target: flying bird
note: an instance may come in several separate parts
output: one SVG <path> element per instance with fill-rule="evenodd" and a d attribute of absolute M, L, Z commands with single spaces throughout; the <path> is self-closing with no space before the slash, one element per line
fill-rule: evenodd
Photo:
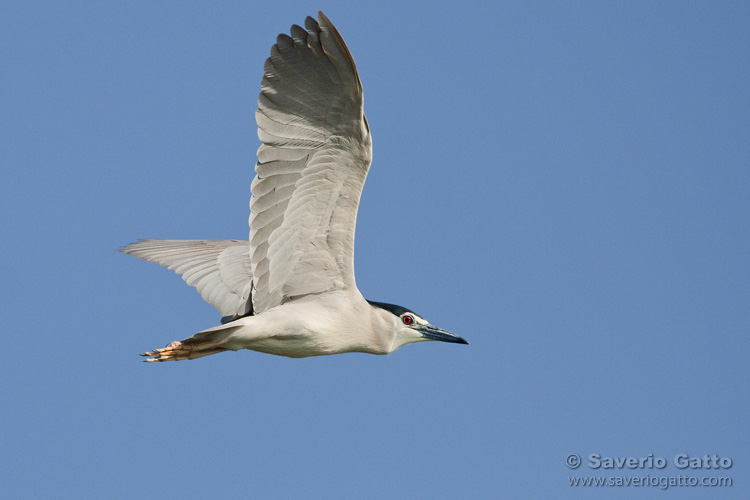
<path fill-rule="evenodd" d="M 392 304 L 366 300 L 356 286 L 353 261 L 356 218 L 361 193 L 371 161 L 372 149 L 370 130 L 364 114 L 362 88 L 352 56 L 337 29 L 321 11 L 317 20 L 307 16 L 304 28 L 293 24 L 289 35 L 280 34 L 265 63 L 256 117 L 261 145 L 257 153 L 256 176 L 251 185 L 249 240 L 141 240 L 121 248 L 121 252 L 174 270 L 223 315 L 221 325 L 200 332 L 188 338 L 142 354 L 151 362 L 192 359 L 230 350 L 246 349 L 293 358 L 351 352 L 387 354 L 406 344 L 429 340 L 466 344 L 467 340 L 433 325 L 410 309 Z"/>

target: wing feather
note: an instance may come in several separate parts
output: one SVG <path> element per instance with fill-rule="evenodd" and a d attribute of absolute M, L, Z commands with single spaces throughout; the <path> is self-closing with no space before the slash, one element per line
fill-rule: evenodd
<path fill-rule="evenodd" d="M 290 35 L 280 34 L 265 63 L 256 116 L 259 137 L 263 143 L 257 152 L 256 176 L 251 185 L 250 241 L 224 240 L 140 240 L 125 247 L 119 251 L 175 270 L 225 317 L 222 321 L 263 311 L 296 297 L 355 286 L 353 264 L 354 231 L 359 200 L 371 159 L 371 137 L 363 109 L 362 88 L 353 59 L 341 36 L 327 17 L 319 12 L 318 19 L 306 18 L 305 27 L 291 26 Z"/>
<path fill-rule="evenodd" d="M 188 285 L 195 287 L 204 299 L 212 305 L 225 317 L 243 316 L 252 312 L 251 292 L 252 288 L 252 276 L 248 242 L 235 240 L 168 240 L 147 239 L 138 241 L 119 250 L 122 252 L 147 261 L 157 263 L 172 270 L 181 275 Z"/>
<path fill-rule="evenodd" d="M 308 17 L 303 28 L 294 24 L 289 35 L 279 35 L 265 64 L 256 117 L 259 137 L 263 143 L 258 152 L 257 175 L 251 187 L 250 258 L 253 281 L 253 311 L 261 312 L 296 297 L 354 286 L 353 250 L 356 215 L 361 192 L 371 159 L 371 138 L 363 110 L 362 89 L 354 62 L 341 36 L 326 16 L 319 12 L 318 20 Z"/>

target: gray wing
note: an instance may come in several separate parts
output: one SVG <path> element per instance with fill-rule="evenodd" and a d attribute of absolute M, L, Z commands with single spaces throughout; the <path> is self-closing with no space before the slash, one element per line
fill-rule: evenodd
<path fill-rule="evenodd" d="M 227 319 L 246 315 L 252 312 L 252 304 L 250 299 L 252 284 L 251 266 L 249 256 L 248 242 L 235 240 L 172 240 L 144 239 L 126 246 L 119 251 L 150 262 L 157 263 L 180 274 L 189 285 L 195 287 L 204 299 L 212 305 Z"/>
<path fill-rule="evenodd" d="M 259 137 L 263 143 L 258 152 L 257 175 L 251 186 L 250 247 L 251 267 L 254 278 L 253 307 L 256 314 L 296 297 L 355 286 L 353 263 L 354 234 L 359 200 L 371 159 L 371 138 L 364 114 L 362 89 L 354 62 L 341 36 L 326 16 L 319 12 L 317 21 L 308 16 L 304 29 L 295 25 L 291 27 L 291 36 L 279 35 L 265 64 L 256 117 Z"/>

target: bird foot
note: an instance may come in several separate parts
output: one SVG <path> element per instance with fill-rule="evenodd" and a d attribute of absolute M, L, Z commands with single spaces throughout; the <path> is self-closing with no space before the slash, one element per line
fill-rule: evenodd
<path fill-rule="evenodd" d="M 189 344 L 184 342 L 176 341 L 163 348 L 141 354 L 141 356 L 150 357 L 143 362 L 153 362 L 174 361 L 195 359 L 228 350 L 226 348 L 216 347 L 215 342 L 205 342 L 193 344 Z"/>
<path fill-rule="evenodd" d="M 148 357 L 150 358 L 143 361 L 145 362 L 151 362 L 176 361 L 196 358 L 197 352 L 194 345 L 188 345 L 178 341 L 176 341 L 171 343 L 164 348 L 157 349 L 143 353 L 141 356 Z"/>

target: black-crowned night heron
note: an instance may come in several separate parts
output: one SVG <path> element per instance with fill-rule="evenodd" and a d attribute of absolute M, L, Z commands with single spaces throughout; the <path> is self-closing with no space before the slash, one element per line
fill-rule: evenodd
<path fill-rule="evenodd" d="M 248 349 L 283 356 L 302 357 L 350 352 L 386 354 L 408 343 L 430 340 L 467 344 L 464 339 L 432 325 L 415 313 L 401 306 L 365 300 L 356 286 L 353 263 L 354 236 L 358 204 L 371 160 L 371 136 L 363 110 L 363 92 L 354 61 L 339 32 L 321 12 L 317 20 L 307 17 L 304 28 L 294 25 L 289 36 L 280 34 L 265 64 L 256 118 L 261 146 L 258 151 L 257 174 L 251 186 L 249 241 L 225 240 L 140 240 L 121 249 L 124 253 L 159 264 L 177 272 L 223 315 L 222 324 L 146 354 L 151 362 L 197 358 L 228 350 Z"/>

